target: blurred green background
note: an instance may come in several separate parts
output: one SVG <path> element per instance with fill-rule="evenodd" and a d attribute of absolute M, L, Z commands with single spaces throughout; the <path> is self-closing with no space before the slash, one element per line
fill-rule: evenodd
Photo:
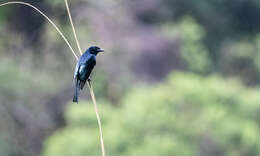
<path fill-rule="evenodd" d="M 92 75 L 93 84 L 103 124 L 105 146 L 108 156 L 260 156 L 260 10 L 260 0 L 181 0 L 69 0 L 71 10 L 81 45 L 84 50 L 91 45 L 99 45 L 107 51 L 97 56 L 97 65 Z M 81 93 L 79 105 L 72 103 L 73 90 L 72 83 L 74 68 L 76 61 L 67 46 L 51 25 L 38 13 L 28 7 L 17 5 L 0 7 L 0 150 L 1 156 L 96 156 L 101 155 L 97 122 L 90 96 L 87 88 Z M 39 8 L 58 24 L 62 31 L 77 50 L 63 0 L 24 0 Z"/>

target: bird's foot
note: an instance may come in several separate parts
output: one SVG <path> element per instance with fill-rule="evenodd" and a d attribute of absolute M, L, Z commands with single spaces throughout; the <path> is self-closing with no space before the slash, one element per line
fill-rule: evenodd
<path fill-rule="evenodd" d="M 92 87 L 91 84 L 91 80 L 90 76 L 87 80 L 90 88 Z"/>
<path fill-rule="evenodd" d="M 89 82 L 91 82 L 91 78 L 90 77 L 86 80 Z"/>

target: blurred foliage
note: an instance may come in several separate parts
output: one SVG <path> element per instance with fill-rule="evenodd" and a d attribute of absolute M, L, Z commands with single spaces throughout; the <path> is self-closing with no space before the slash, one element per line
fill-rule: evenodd
<path fill-rule="evenodd" d="M 24 68 L 20 66 L 15 62 L 9 58 L 5 57 L 5 59 L 0 58 L 0 126 L 0 151 L 1 155 L 5 156 L 16 155 L 19 153 L 23 155 L 29 155 L 29 149 L 31 145 L 30 139 L 28 139 L 27 133 L 31 133 L 38 134 L 42 131 L 36 132 L 40 129 L 45 129 L 51 123 L 48 116 L 46 114 L 45 106 L 41 102 L 44 96 L 53 94 L 53 93 L 57 92 L 58 86 L 53 84 L 57 83 L 50 77 L 46 75 L 41 72 L 37 71 L 32 72 L 29 68 Z M 29 136 L 32 138 L 35 136 Z M 32 124 L 34 126 L 32 129 Z M 40 138 L 42 136 L 37 136 Z"/>
<path fill-rule="evenodd" d="M 109 102 L 102 101 L 98 101 L 103 123 L 104 137 L 108 155 L 119 156 L 124 156 L 147 155 L 155 156 L 159 155 L 163 156 L 176 155 L 188 156 L 193 155 L 234 155 L 238 156 L 251 155 L 260 155 L 260 150 L 259 119 L 260 105 L 258 104 L 259 98 L 259 89 L 248 89 L 235 79 L 224 79 L 216 75 L 204 77 L 195 74 L 176 72 L 168 77 L 167 81 L 151 87 L 137 86 L 122 99 L 122 105 L 119 107 L 110 106 Z M 58 130 L 46 141 L 43 156 L 68 156 L 99 155 L 100 153 L 97 125 L 92 103 L 82 103 L 79 105 L 68 105 L 66 116 L 67 126 Z"/>
<path fill-rule="evenodd" d="M 184 61 L 186 65 L 188 70 L 195 72 L 202 73 L 209 72 L 210 68 L 211 61 L 207 50 L 203 44 L 204 32 L 200 25 L 196 23 L 194 19 L 191 17 L 185 17 L 176 24 L 172 23 L 162 25 L 162 31 L 166 36 L 170 37 L 174 37 L 179 36 L 181 40 L 181 57 Z"/>
<path fill-rule="evenodd" d="M 260 82 L 260 70 L 259 66 L 260 56 L 260 47 L 259 34 L 258 36 L 250 40 L 228 41 L 224 44 L 223 45 L 220 51 L 222 53 L 219 62 L 220 69 L 222 73 L 229 76 L 231 75 L 240 77 L 245 83 L 250 85 L 254 85 Z"/>
<path fill-rule="evenodd" d="M 189 0 L 180 1 L 176 0 L 168 0 L 160 2 L 167 7 L 163 9 L 168 11 L 166 15 L 164 12 L 155 11 L 153 16 L 158 17 L 156 21 L 165 20 L 165 18 L 161 18 L 161 16 L 166 17 L 166 21 L 175 18 L 181 18 L 182 16 L 189 15 L 193 16 L 196 19 L 205 27 L 206 33 L 205 43 L 210 50 L 213 61 L 216 63 L 220 56 L 218 50 L 219 52 L 219 47 L 225 39 L 239 39 L 247 37 L 253 37 L 259 33 L 260 17 L 260 4 L 258 0 L 250 0 L 246 1 L 240 0 L 241 1 L 233 0 L 226 1 L 224 0 L 210 0 L 212 1 L 205 0 L 201 0 L 197 1 Z"/>
<path fill-rule="evenodd" d="M 108 155 L 119 156 L 150 155 L 171 155 L 182 156 L 191 155 L 212 156 L 225 155 L 229 156 L 260 155 L 259 129 L 260 117 L 259 93 L 260 73 L 260 2 L 256 0 L 210 0 L 201 0 L 197 1 L 187 0 L 133 0 L 129 1 L 97 0 L 70 0 L 69 2 L 74 23 L 83 51 L 90 45 L 99 45 L 107 51 L 98 58 L 97 65 L 92 76 L 93 85 L 99 105 L 102 118 L 104 134 Z M 0 150 L 1 156 L 17 155 L 22 156 L 63 156 L 100 155 L 100 150 L 96 118 L 90 101 L 82 102 L 89 94 L 87 89 L 81 94 L 79 106 L 70 103 L 74 90 L 72 84 L 73 71 L 76 61 L 53 27 L 31 8 L 19 5 L 10 7 L 5 6 L 0 9 L 0 140 Z M 23 0 L 36 6 L 50 17 L 58 26 L 76 49 L 65 8 L 64 0 Z M 41 148 L 44 141 L 44 149 Z"/>
<path fill-rule="evenodd" d="M 12 150 L 10 149 L 11 145 L 7 142 L 6 141 L 5 136 L 4 138 L 3 133 L 0 137 L 0 152 L 2 156 L 9 156 L 10 155 Z"/>
<path fill-rule="evenodd" d="M 0 92 L 0 96 L 2 96 L 8 100 L 9 99 L 18 100 L 16 99 L 24 100 L 29 99 L 30 95 L 30 90 L 33 89 L 38 89 L 44 92 L 51 94 L 51 93 L 56 91 L 54 87 L 51 87 L 55 82 L 47 76 L 40 73 L 35 72 L 33 73 L 28 69 L 23 69 L 19 68 L 18 64 L 11 60 L 12 59 L 5 58 L 5 60 L 1 60 L 0 63 L 0 75 L 1 79 L 0 88 L 1 88 Z"/>
<path fill-rule="evenodd" d="M 5 8 L 1 8 L 0 11 L 0 20 L 1 18 L 0 23 L 2 25 L 4 25 L 7 19 L 7 15 L 11 13 L 9 12 L 12 10 Z"/>

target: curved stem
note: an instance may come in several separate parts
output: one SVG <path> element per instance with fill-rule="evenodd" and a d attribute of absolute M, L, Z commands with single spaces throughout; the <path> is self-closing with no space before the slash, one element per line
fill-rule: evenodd
<path fill-rule="evenodd" d="M 34 9 L 47 19 L 53 26 L 58 32 L 64 40 L 69 47 L 71 51 L 77 60 L 78 58 L 78 57 L 75 53 L 73 49 L 70 44 L 66 38 L 60 30 L 50 18 L 37 8 L 34 6 L 28 3 L 19 1 L 11 1 L 13 2 L 8 2 L 1 4 L 0 3 L 0 7 L 3 6 L 11 4 L 19 4 L 28 6 Z"/>
<path fill-rule="evenodd" d="M 95 95 L 92 87 L 90 81 L 88 81 L 88 86 L 90 90 L 91 97 L 93 102 L 96 115 L 98 123 L 99 130 L 100 136 L 100 142 L 102 154 L 102 156 L 106 156 L 104 144 L 102 129 L 101 119 L 100 118 L 97 105 Z M 69 6 L 67 0 L 65 0 L 65 3 L 66 7 L 69 17 L 70 21 L 74 36 L 76 42 L 79 50 L 82 55 L 82 51 L 77 37 L 75 29 L 72 18 L 70 13 Z"/>
<path fill-rule="evenodd" d="M 94 106 L 95 111 L 98 123 L 100 135 L 100 140 L 101 146 L 102 156 L 106 156 L 105 151 L 103 136 L 102 131 L 102 126 L 100 117 L 98 111 L 98 109 L 95 96 L 93 89 L 91 85 L 90 81 L 88 81 L 88 86 L 90 90 L 90 92 Z"/>
<path fill-rule="evenodd" d="M 79 42 L 75 29 L 71 15 L 69 7 L 67 0 L 65 0 L 65 3 L 67 11 L 71 25 L 73 32 L 76 43 L 79 51 L 82 56 L 82 50 L 80 46 Z"/>

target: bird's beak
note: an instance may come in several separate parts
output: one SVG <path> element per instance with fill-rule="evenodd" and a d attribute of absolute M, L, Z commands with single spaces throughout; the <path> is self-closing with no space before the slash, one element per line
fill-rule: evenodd
<path fill-rule="evenodd" d="M 104 52 L 104 49 L 100 48 L 102 49 L 99 49 L 99 52 Z"/>

